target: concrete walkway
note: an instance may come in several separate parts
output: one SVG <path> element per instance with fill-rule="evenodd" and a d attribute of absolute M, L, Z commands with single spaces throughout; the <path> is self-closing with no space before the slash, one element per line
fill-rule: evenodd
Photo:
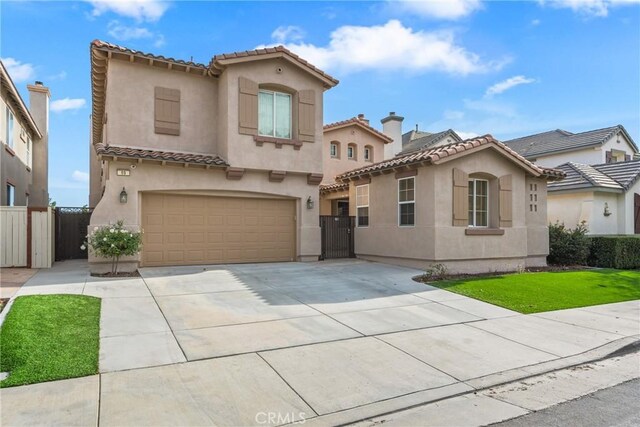
<path fill-rule="evenodd" d="M 17 294 L 54 293 L 77 293 L 102 297 L 100 375 L 2 390 L 2 424 L 83 424 L 90 419 L 103 425 L 233 425 L 282 424 L 303 419 L 329 420 L 337 414 L 345 417 L 381 413 L 390 407 L 400 408 L 492 385 L 562 365 L 595 348 L 631 342 L 640 334 L 640 301 L 529 315 L 518 313 L 411 281 L 420 271 L 369 262 L 352 260 L 305 264 L 296 263 L 141 269 L 142 278 L 100 279 L 88 276 L 85 262 L 64 262 L 33 277 Z"/>

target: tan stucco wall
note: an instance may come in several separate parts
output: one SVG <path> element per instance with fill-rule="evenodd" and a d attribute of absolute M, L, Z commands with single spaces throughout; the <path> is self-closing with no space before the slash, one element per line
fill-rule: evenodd
<path fill-rule="evenodd" d="M 322 134 L 323 112 L 323 94 L 324 90 L 321 82 L 287 61 L 282 59 L 271 59 L 247 63 L 237 64 L 226 69 L 223 75 L 225 89 L 222 91 L 226 97 L 226 111 L 222 111 L 219 125 L 226 127 L 227 143 L 226 158 L 232 166 L 250 169 L 277 170 L 313 173 L 322 173 Z M 274 143 L 266 143 L 257 147 L 252 135 L 242 135 L 238 133 L 238 80 L 241 76 L 256 82 L 261 85 L 266 84 L 284 86 L 294 91 L 307 90 L 314 90 L 316 97 L 315 111 L 316 115 L 316 123 L 315 142 L 305 142 L 299 150 L 294 150 L 293 146 L 287 144 L 277 149 Z M 277 70 L 281 68 L 282 72 L 278 74 Z M 295 109 L 295 100 L 293 104 Z"/>
<path fill-rule="evenodd" d="M 239 180 L 227 180 L 224 171 L 219 169 L 208 170 L 166 165 L 138 164 L 128 177 L 116 176 L 116 168 L 130 168 L 131 162 L 108 162 L 109 173 L 104 196 L 92 214 L 90 229 L 96 226 L 107 225 L 121 219 L 125 221 L 125 225 L 134 229 L 139 229 L 141 222 L 141 206 L 140 199 L 146 191 L 155 191 L 174 192 L 215 196 L 215 195 L 249 197 L 283 197 L 297 199 L 297 243 L 296 252 L 298 260 L 317 260 L 320 253 L 320 231 L 318 222 L 319 206 L 316 186 L 308 185 L 306 175 L 289 175 L 280 183 L 269 182 L 268 172 L 248 172 Z M 124 186 L 128 195 L 128 202 L 124 204 L 119 203 L 119 194 Z M 307 209 L 306 201 L 309 196 L 314 200 L 314 209 Z M 88 262 L 93 263 L 104 261 L 91 256 Z"/>
<path fill-rule="evenodd" d="M 537 265 L 543 262 L 548 250 L 548 237 L 545 206 L 546 186 L 540 187 L 538 191 L 539 208 L 536 214 L 527 215 L 525 211 L 528 207 L 525 198 L 527 181 L 525 172 L 521 167 L 489 148 L 438 165 L 419 168 L 416 178 L 416 224 L 412 227 L 398 227 L 397 181 L 394 174 L 373 177 L 370 186 L 370 226 L 366 228 L 357 228 L 355 232 L 355 250 L 359 257 L 424 268 L 433 263 L 444 263 L 450 271 L 469 272 L 515 270 L 518 266 Z M 504 235 L 470 236 L 465 234 L 466 227 L 452 227 L 452 168 L 458 168 L 470 174 L 485 173 L 497 178 L 504 175 L 512 175 L 512 191 L 513 221 L 511 227 L 504 227 Z M 494 193 L 490 199 L 498 195 Z"/>
<path fill-rule="evenodd" d="M 323 183 L 330 183 L 335 182 L 335 176 L 351 170 L 359 168 L 383 160 L 384 152 L 384 142 L 379 138 L 363 130 L 357 125 L 353 125 L 343 128 L 326 130 L 323 135 L 323 146 L 324 174 Z M 339 142 L 339 157 L 335 158 L 331 157 L 330 146 L 333 141 Z M 352 143 L 356 145 L 356 159 L 349 159 L 347 155 L 347 146 Z M 367 145 L 373 148 L 373 156 L 372 161 L 365 161 L 364 156 L 364 150 Z"/>
<path fill-rule="evenodd" d="M 106 106 L 107 122 L 105 126 L 106 138 L 105 142 L 111 145 L 149 148 L 162 150 L 218 154 L 216 129 L 217 119 L 217 80 L 211 78 L 189 74 L 182 72 L 156 68 L 143 64 L 134 64 L 117 60 L 111 60 L 108 67 L 107 101 Z M 180 136 L 156 134 L 154 130 L 154 111 L 155 87 L 162 87 L 180 90 Z"/>

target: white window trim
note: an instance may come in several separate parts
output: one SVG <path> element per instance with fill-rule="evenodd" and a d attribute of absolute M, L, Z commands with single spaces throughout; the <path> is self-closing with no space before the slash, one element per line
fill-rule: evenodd
<path fill-rule="evenodd" d="M 5 117 L 6 123 L 6 143 L 9 148 L 14 149 L 13 133 L 15 125 L 15 116 L 9 106 L 6 106 L 6 113 Z M 11 122 L 11 127 L 10 125 Z"/>
<path fill-rule="evenodd" d="M 6 203 L 7 201 L 7 206 L 11 206 L 9 207 L 15 206 L 15 197 L 16 199 L 15 190 L 15 186 L 12 184 L 7 182 L 6 185 L 7 196 Z M 10 187 L 12 189 L 9 191 Z"/>
<path fill-rule="evenodd" d="M 469 178 L 469 181 L 474 181 L 473 190 L 473 198 L 472 196 L 473 204 L 472 210 L 473 214 L 472 216 L 473 224 L 468 224 L 469 227 L 478 228 L 489 228 L 490 220 L 490 191 L 489 180 L 485 179 L 473 178 Z M 487 217 L 487 225 L 475 225 L 476 219 L 476 187 L 475 181 L 483 181 L 487 183 L 487 196 L 486 194 L 487 202 L 487 211 L 486 209 Z"/>
<path fill-rule="evenodd" d="M 339 157 L 338 152 L 338 144 L 334 143 L 331 143 L 330 146 L 330 156 L 333 158 L 337 158 Z M 335 154 L 334 151 L 334 147 L 335 149 Z"/>
<path fill-rule="evenodd" d="M 416 219 L 416 182 L 415 177 L 410 177 L 402 178 L 398 179 L 397 192 L 398 209 L 397 210 L 397 223 L 399 227 L 415 227 Z M 412 201 L 408 201 L 400 202 L 400 182 L 405 180 L 413 180 L 413 191 L 414 193 Z M 401 216 L 401 205 L 406 204 L 414 204 L 414 224 L 400 224 Z"/>
<path fill-rule="evenodd" d="M 348 144 L 347 149 L 347 159 L 352 160 L 356 160 L 357 153 L 356 152 L 356 147 L 352 144 Z M 349 154 L 350 152 L 351 150 L 351 155 Z"/>
<path fill-rule="evenodd" d="M 293 113 L 292 98 L 291 94 L 286 93 L 282 92 L 260 89 L 259 92 L 262 93 L 268 93 L 273 94 L 273 135 L 268 135 L 259 133 L 260 136 L 264 136 L 283 139 L 292 139 L 293 133 Z M 276 136 L 276 94 L 284 95 L 289 98 L 289 138 L 280 137 Z M 260 129 L 259 122 L 258 124 L 258 130 Z"/>
<path fill-rule="evenodd" d="M 32 153 L 31 155 L 32 149 L 32 141 L 31 137 L 27 135 L 26 148 L 26 163 L 27 167 L 31 168 L 32 158 Z"/>
<path fill-rule="evenodd" d="M 365 147 L 364 150 L 364 160 L 369 162 L 372 161 L 371 156 L 371 148 L 369 147 Z"/>
<path fill-rule="evenodd" d="M 359 228 L 368 228 L 370 224 L 364 225 L 360 225 L 359 222 L 358 208 L 369 208 L 370 204 L 370 189 L 369 184 L 365 184 L 357 186 L 356 187 L 356 226 Z M 367 187 L 367 204 L 365 205 L 359 205 L 358 202 L 358 189 L 361 188 L 365 188 L 363 187 Z M 370 209 L 369 211 L 368 217 L 369 219 L 369 224 L 370 222 Z"/>

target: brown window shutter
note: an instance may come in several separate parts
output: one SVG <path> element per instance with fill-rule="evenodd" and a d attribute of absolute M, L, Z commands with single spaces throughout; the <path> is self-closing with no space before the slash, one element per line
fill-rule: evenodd
<path fill-rule="evenodd" d="M 610 150 L 611 151 L 606 151 L 605 155 L 606 157 L 606 163 L 611 163 L 612 159 L 612 151 Z"/>
<path fill-rule="evenodd" d="M 512 227 L 512 175 L 506 175 L 499 178 L 499 227 Z"/>
<path fill-rule="evenodd" d="M 315 140 L 316 125 L 315 120 L 315 90 L 303 90 L 298 93 L 298 140 L 305 142 L 314 142 Z"/>
<path fill-rule="evenodd" d="M 159 87 L 155 87 L 154 118 L 155 133 L 161 134 L 176 135 L 180 135 L 180 91 L 176 89 L 172 89 Z"/>
<path fill-rule="evenodd" d="M 459 169 L 453 169 L 453 226 L 468 226 L 469 205 L 468 194 L 468 174 Z"/>
<path fill-rule="evenodd" d="M 258 135 L 258 92 L 259 90 L 258 83 L 244 77 L 239 77 L 239 97 L 238 101 L 239 109 L 239 128 L 238 132 L 241 134 L 254 135 Z"/>

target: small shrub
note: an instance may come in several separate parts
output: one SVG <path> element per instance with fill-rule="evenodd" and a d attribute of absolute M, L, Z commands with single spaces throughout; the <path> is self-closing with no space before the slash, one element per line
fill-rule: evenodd
<path fill-rule="evenodd" d="M 111 274 L 117 274 L 120 256 L 129 256 L 137 254 L 140 250 L 141 244 L 141 233 L 127 230 L 124 227 L 124 223 L 121 219 L 116 224 L 107 226 L 95 227 L 87 237 L 87 242 L 83 244 L 82 249 L 86 249 L 87 244 L 93 250 L 96 256 L 106 258 L 110 258 L 112 262 L 111 269 Z"/>
<path fill-rule="evenodd" d="M 443 278 L 446 276 L 448 271 L 446 265 L 440 263 L 438 264 L 432 264 L 425 270 L 425 274 L 423 276 L 423 280 L 426 281 L 431 280 L 435 280 Z"/>
<path fill-rule="evenodd" d="M 584 221 L 572 229 L 566 228 L 564 224 L 558 223 L 549 225 L 549 253 L 547 260 L 549 264 L 560 265 L 585 265 L 589 256 L 590 242 L 586 234 L 588 231 Z"/>
<path fill-rule="evenodd" d="M 640 238 L 631 236 L 595 236 L 589 237 L 590 245 L 590 254 L 588 258 L 588 265 L 598 267 L 622 269 L 635 269 L 640 268 Z"/>

